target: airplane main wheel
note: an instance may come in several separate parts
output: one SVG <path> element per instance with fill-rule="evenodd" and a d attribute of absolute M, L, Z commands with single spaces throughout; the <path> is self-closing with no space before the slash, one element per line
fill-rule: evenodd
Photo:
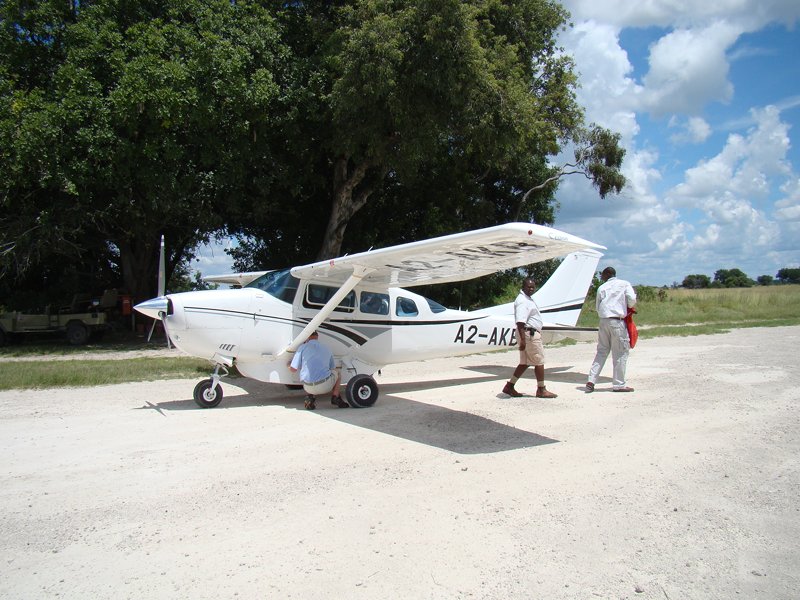
<path fill-rule="evenodd" d="M 218 385 L 214 388 L 212 390 L 213 382 L 210 378 L 199 382 L 194 389 L 193 396 L 196 403 L 202 408 L 212 408 L 217 406 L 223 399 L 223 391 L 221 385 Z"/>
<path fill-rule="evenodd" d="M 379 392 L 377 383 L 371 376 L 363 374 L 359 374 L 349 380 L 345 391 L 347 400 L 351 407 L 358 408 L 364 408 L 372 406 L 378 399 Z"/>

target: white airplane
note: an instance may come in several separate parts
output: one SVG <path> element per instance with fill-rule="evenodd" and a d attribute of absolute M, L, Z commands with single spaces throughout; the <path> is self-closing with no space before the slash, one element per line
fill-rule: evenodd
<path fill-rule="evenodd" d="M 137 311 L 162 322 L 170 342 L 188 355 L 207 359 L 216 366 L 210 377 L 198 383 L 193 394 L 195 402 L 204 409 L 217 406 L 224 396 L 220 380 L 233 365 L 242 376 L 260 381 L 298 387 L 301 383 L 287 366 L 293 352 L 316 330 L 333 353 L 340 368 L 345 400 L 353 407 L 372 407 L 380 392 L 373 375 L 388 364 L 476 353 L 516 346 L 517 338 L 512 303 L 474 311 L 452 310 L 404 288 L 428 284 L 460 281 L 567 255 L 555 272 L 534 296 L 544 319 L 543 339 L 545 343 L 566 337 L 591 340 L 597 330 L 575 326 L 604 247 L 549 227 L 525 223 L 512 223 L 350 255 L 284 270 L 255 272 L 205 278 L 212 281 L 237 284 L 240 288 L 167 294 L 135 305 Z"/>

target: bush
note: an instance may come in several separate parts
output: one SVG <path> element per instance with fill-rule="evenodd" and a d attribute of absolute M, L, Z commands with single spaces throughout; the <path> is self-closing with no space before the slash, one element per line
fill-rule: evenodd
<path fill-rule="evenodd" d="M 639 286 L 633 286 L 637 296 L 637 302 L 643 302 L 654 301 L 660 299 L 659 296 L 658 288 L 651 286 L 637 285 Z"/>

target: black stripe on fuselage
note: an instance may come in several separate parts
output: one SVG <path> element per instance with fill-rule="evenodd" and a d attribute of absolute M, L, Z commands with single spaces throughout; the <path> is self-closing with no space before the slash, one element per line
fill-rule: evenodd
<path fill-rule="evenodd" d="M 372 325 L 386 327 L 415 325 L 420 326 L 447 325 L 486 319 L 485 315 L 460 319 L 453 319 L 434 321 L 395 321 L 388 319 L 350 319 L 346 320 L 340 319 L 326 321 L 321 324 L 320 328 L 343 336 L 360 346 L 368 342 L 369 338 L 345 326 L 348 325 Z M 201 307 L 192 307 L 186 306 L 183 311 L 192 313 L 211 314 L 241 318 L 249 320 L 254 320 L 292 324 L 304 327 L 311 319 L 305 318 L 297 319 L 280 317 L 269 315 L 260 315 L 239 311 Z"/>

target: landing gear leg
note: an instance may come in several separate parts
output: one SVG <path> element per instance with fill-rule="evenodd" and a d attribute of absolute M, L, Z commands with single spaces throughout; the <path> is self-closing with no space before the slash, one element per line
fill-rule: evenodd
<path fill-rule="evenodd" d="M 196 403 L 202 408 L 212 408 L 217 406 L 223 399 L 223 390 L 220 384 L 221 377 L 228 375 L 227 367 L 217 363 L 213 372 L 210 378 L 201 381 L 194 387 L 193 397 Z M 222 369 L 222 374 L 219 373 Z"/>

